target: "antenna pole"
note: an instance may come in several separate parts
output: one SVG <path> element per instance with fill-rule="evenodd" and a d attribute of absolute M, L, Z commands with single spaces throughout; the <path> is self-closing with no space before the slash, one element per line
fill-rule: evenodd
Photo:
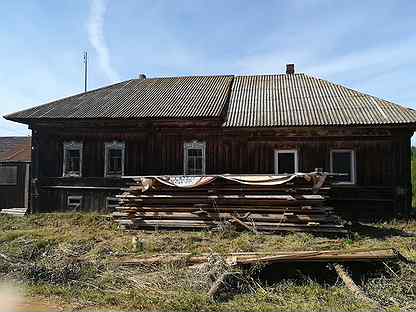
<path fill-rule="evenodd" d="M 87 78 L 88 62 L 88 58 L 87 51 L 85 51 L 84 54 L 84 92 L 87 92 Z"/>

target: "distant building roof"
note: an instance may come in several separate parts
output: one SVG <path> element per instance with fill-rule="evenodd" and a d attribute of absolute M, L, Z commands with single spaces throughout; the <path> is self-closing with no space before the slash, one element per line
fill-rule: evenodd
<path fill-rule="evenodd" d="M 5 116 L 7 119 L 25 123 L 30 123 L 37 120 L 64 119 L 132 119 L 217 119 L 223 122 L 223 127 L 271 127 L 294 126 L 320 126 L 393 125 L 409 125 L 416 126 L 416 111 L 327 81 L 304 74 L 279 74 L 273 75 L 238 76 L 205 76 L 135 79 L 77 95 Z"/>
<path fill-rule="evenodd" d="M 31 161 L 31 137 L 0 137 L 0 162 L 9 161 Z"/>

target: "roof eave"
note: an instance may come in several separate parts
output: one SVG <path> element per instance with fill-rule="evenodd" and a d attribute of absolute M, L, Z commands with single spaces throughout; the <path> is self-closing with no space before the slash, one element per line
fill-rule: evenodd
<path fill-rule="evenodd" d="M 11 114 L 3 116 L 3 118 L 9 121 L 11 121 L 24 124 L 30 125 L 32 120 L 33 119 L 25 118 L 13 117 L 13 114 Z"/>
<path fill-rule="evenodd" d="M 294 128 L 403 128 L 410 129 L 416 132 L 416 122 L 410 122 L 408 123 L 394 123 L 386 124 L 381 123 L 375 124 L 377 123 L 371 124 L 353 124 L 345 125 L 341 124 L 309 125 L 286 125 L 276 126 L 278 125 L 270 126 L 234 126 L 222 125 L 222 129 L 246 129 L 250 130 L 263 129 L 271 129 Z"/>

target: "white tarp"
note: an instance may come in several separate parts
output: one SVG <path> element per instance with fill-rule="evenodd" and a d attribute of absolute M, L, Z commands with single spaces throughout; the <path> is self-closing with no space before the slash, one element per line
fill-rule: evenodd
<path fill-rule="evenodd" d="M 242 184 L 249 185 L 265 186 L 282 185 L 296 178 L 303 178 L 307 181 L 311 181 L 313 185 L 313 190 L 316 191 L 320 189 L 324 183 L 327 176 L 325 174 L 317 173 L 294 173 L 296 174 L 282 175 L 235 175 L 227 174 L 223 175 L 201 176 L 176 176 L 178 175 L 170 176 L 153 176 L 139 177 L 141 183 L 144 188 L 143 192 L 152 187 L 154 181 L 158 181 L 160 183 L 171 187 L 188 188 L 193 188 L 211 183 L 216 179 L 221 178 Z"/>

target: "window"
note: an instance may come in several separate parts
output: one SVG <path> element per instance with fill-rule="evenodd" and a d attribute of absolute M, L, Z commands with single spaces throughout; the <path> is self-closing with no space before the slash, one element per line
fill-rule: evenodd
<path fill-rule="evenodd" d="M 83 147 L 81 142 L 64 142 L 64 149 L 63 172 L 63 176 L 82 176 L 82 147 Z"/>
<path fill-rule="evenodd" d="M 355 184 L 355 154 L 353 150 L 331 150 L 330 164 L 331 168 L 330 168 L 332 173 L 338 173 L 345 174 L 347 175 L 335 177 L 335 179 L 338 183 L 343 184 Z"/>
<path fill-rule="evenodd" d="M 298 161 L 297 150 L 276 150 L 275 153 L 275 173 L 278 174 L 289 174 L 298 172 Z"/>
<path fill-rule="evenodd" d="M 115 210 L 118 205 L 119 207 L 119 202 L 118 198 L 114 197 L 107 197 L 106 200 L 106 210 L 109 211 L 113 211 Z"/>
<path fill-rule="evenodd" d="M 105 143 L 105 176 L 122 176 L 124 173 L 124 156 L 125 144 L 122 142 L 113 142 L 109 143 Z"/>
<path fill-rule="evenodd" d="M 80 211 L 82 206 L 82 196 L 68 196 L 67 199 L 67 210 L 70 211 Z"/>
<path fill-rule="evenodd" d="M 205 175 L 205 146 L 206 146 L 205 142 L 200 142 L 195 141 L 184 144 L 184 175 Z"/>
<path fill-rule="evenodd" d="M 17 185 L 17 166 L 0 166 L 0 185 Z"/>

